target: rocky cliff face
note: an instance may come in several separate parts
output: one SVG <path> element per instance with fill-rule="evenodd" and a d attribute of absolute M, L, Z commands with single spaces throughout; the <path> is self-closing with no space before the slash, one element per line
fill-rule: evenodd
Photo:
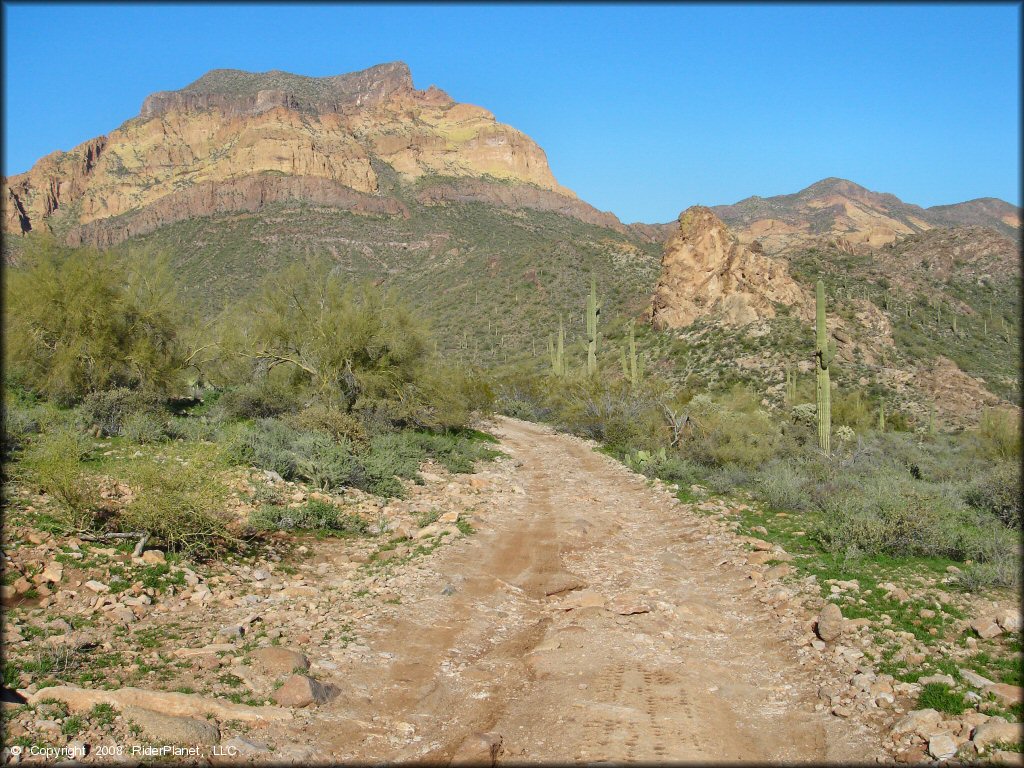
<path fill-rule="evenodd" d="M 684 328 L 700 317 L 713 314 L 726 324 L 740 326 L 775 315 L 774 303 L 789 305 L 806 304 L 807 298 L 797 283 L 789 277 L 785 260 L 764 255 L 757 245 L 749 247 L 740 243 L 711 209 L 695 205 L 680 215 L 676 232 L 665 245 L 660 276 L 652 301 L 651 318 L 656 328 Z"/>
<path fill-rule="evenodd" d="M 390 212 L 400 209 L 398 202 L 369 202 L 382 195 L 378 177 L 379 162 L 389 165 L 406 184 L 427 177 L 467 178 L 527 186 L 545 205 L 579 211 L 590 217 L 599 214 L 554 180 L 543 151 L 526 135 L 497 121 L 486 109 L 456 102 L 439 89 L 415 90 L 407 66 L 397 62 L 338 77 L 310 78 L 279 72 L 258 74 L 227 70 L 215 70 L 181 91 L 157 93 L 147 98 L 139 115 L 108 135 L 41 159 L 29 172 L 5 179 L 3 224 L 6 234 L 53 229 L 72 241 L 109 244 L 183 218 L 230 210 L 254 210 L 264 203 L 295 196 L 341 207 Z"/>

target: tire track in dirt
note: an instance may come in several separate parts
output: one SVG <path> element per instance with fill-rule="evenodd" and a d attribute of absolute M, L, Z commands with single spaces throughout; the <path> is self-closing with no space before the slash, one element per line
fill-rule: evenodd
<path fill-rule="evenodd" d="M 869 762 L 882 752 L 874 734 L 814 709 L 816 689 L 762 605 L 751 594 L 739 569 L 721 567 L 720 553 L 695 518 L 673 506 L 642 479 L 582 441 L 524 422 L 501 418 L 496 431 L 516 466 L 507 473 L 502 505 L 484 517 L 474 535 L 438 550 L 416 594 L 403 597 L 401 616 L 380 622 L 366 640 L 381 660 L 348 667 L 335 684 L 371 692 L 367 697 L 340 697 L 301 726 L 316 736 L 324 760 L 446 762 L 480 731 L 501 734 L 505 761 L 642 761 Z"/>

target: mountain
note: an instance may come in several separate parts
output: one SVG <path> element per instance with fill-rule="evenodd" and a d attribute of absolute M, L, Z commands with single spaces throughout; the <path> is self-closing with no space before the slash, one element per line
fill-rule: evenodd
<path fill-rule="evenodd" d="M 670 224 L 623 224 L 612 214 L 596 210 L 556 181 L 540 146 L 481 107 L 457 103 L 437 87 L 416 90 L 408 67 L 398 62 L 330 78 L 216 69 L 184 88 L 148 96 L 138 115 L 108 134 L 41 159 L 27 172 L 3 180 L 4 259 L 17 265 L 19 250 L 47 232 L 66 244 L 102 246 L 133 260 L 167 253 L 192 303 L 208 318 L 252 292 L 264 277 L 298 261 L 392 289 L 434 329 L 439 353 L 490 366 L 543 364 L 548 335 L 564 321 L 569 352 L 583 348 L 584 308 L 592 277 L 599 286 L 607 363 L 615 366 L 629 320 L 655 321 L 657 328 L 637 326 L 637 342 L 659 376 L 713 387 L 744 381 L 778 399 L 786 368 L 808 362 L 809 297 L 818 278 L 825 280 L 839 367 L 834 379 L 844 385 L 876 387 L 906 410 L 953 409 L 956 424 L 976 418 L 979 404 L 1019 399 L 1019 208 L 991 198 L 925 209 L 841 179 L 827 178 L 799 192 L 709 208 L 695 207 Z M 948 392 L 941 381 L 960 382 Z"/>
<path fill-rule="evenodd" d="M 110 246 L 174 222 L 217 213 L 258 210 L 271 203 L 296 200 L 362 213 L 407 216 L 407 208 L 382 188 L 381 173 L 394 173 L 402 185 L 416 185 L 417 200 L 426 204 L 471 200 L 557 212 L 625 232 L 625 228 L 613 215 L 595 210 L 555 181 L 543 150 L 524 133 L 500 123 L 484 108 L 456 102 L 437 87 L 416 90 L 407 65 L 397 62 L 334 77 L 312 78 L 281 72 L 254 73 L 216 69 L 181 90 L 156 93 L 145 99 L 139 115 L 107 135 L 92 139 L 68 152 L 56 152 L 41 159 L 28 172 L 5 179 L 3 228 L 6 234 L 51 230 L 68 242 Z"/>
<path fill-rule="evenodd" d="M 925 208 L 904 202 L 892 194 L 874 192 L 848 180 L 836 178 L 826 178 L 796 193 L 769 197 L 752 196 L 731 205 L 716 206 L 711 209 L 734 231 L 741 242 L 760 241 L 766 251 L 774 253 L 829 238 L 844 248 L 875 248 L 894 242 L 897 238 L 935 228 L 964 225 L 988 227 L 1012 238 L 1020 237 L 1020 209 L 1004 201 L 988 198 L 950 205 Z"/>

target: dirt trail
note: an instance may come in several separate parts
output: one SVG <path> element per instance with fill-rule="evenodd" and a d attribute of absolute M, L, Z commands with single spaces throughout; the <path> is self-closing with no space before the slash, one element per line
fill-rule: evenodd
<path fill-rule="evenodd" d="M 500 734 L 506 761 L 773 761 L 872 761 L 881 754 L 877 738 L 853 723 L 815 710 L 816 686 L 766 607 L 755 599 L 744 571 L 722 561 L 721 549 L 698 518 L 667 501 L 666 495 L 583 442 L 525 422 L 501 419 L 497 431 L 503 450 L 516 460 L 504 508 L 477 523 L 477 533 L 439 550 L 425 577 L 390 616 L 362 632 L 373 653 L 336 671 L 342 695 L 294 725 L 315 748 L 311 760 L 446 761 L 465 752 L 479 731 Z"/>

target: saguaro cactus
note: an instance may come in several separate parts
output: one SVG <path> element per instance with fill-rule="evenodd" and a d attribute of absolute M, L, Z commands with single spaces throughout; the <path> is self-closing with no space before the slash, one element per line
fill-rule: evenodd
<path fill-rule="evenodd" d="M 643 356 L 638 354 L 636 350 L 634 328 L 634 324 L 631 322 L 628 327 L 628 357 L 625 349 L 623 349 L 621 357 L 621 361 L 624 377 L 630 382 L 631 386 L 636 387 L 639 383 L 643 375 Z"/>
<path fill-rule="evenodd" d="M 835 355 L 835 345 L 828 342 L 826 323 L 824 281 L 818 280 L 816 287 L 816 386 L 819 447 L 827 455 L 830 451 L 831 415 L 829 367 Z"/>
<path fill-rule="evenodd" d="M 591 290 L 587 300 L 586 317 L 586 329 L 588 341 L 587 374 L 592 375 L 597 371 L 597 356 L 599 338 L 598 319 L 600 312 L 600 307 L 597 300 L 596 289 L 596 278 L 591 279 Z"/>
<path fill-rule="evenodd" d="M 885 432 L 885 408 L 884 403 L 880 403 L 879 410 L 878 430 L 881 432 Z"/>
<path fill-rule="evenodd" d="M 786 374 L 785 393 L 786 400 L 788 405 L 792 406 L 796 404 L 797 396 L 797 369 L 795 368 L 787 368 Z"/>
<path fill-rule="evenodd" d="M 559 319 L 559 330 L 557 340 L 557 347 L 550 335 L 549 338 L 549 353 L 553 375 L 562 376 L 565 374 L 564 351 L 564 326 L 561 316 Z"/>

